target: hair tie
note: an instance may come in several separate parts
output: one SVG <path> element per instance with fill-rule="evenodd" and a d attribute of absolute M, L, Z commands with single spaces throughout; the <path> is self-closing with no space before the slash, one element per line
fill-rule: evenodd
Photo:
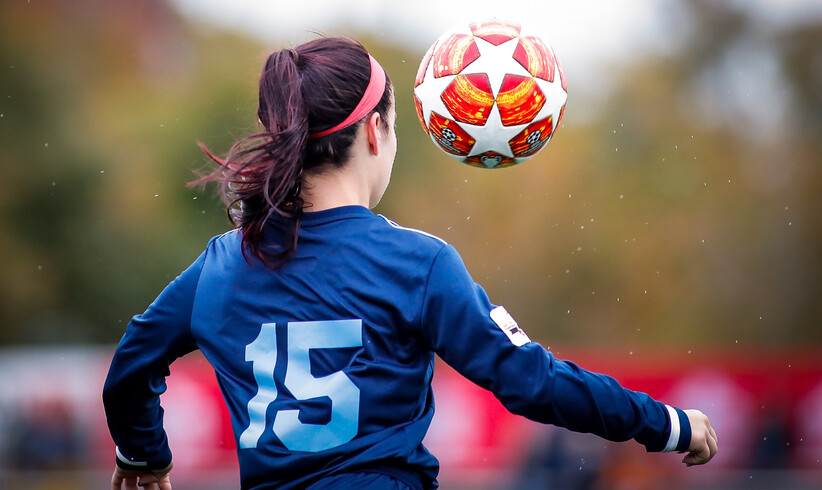
<path fill-rule="evenodd" d="M 385 72 L 378 62 L 369 54 L 371 70 L 370 79 L 367 87 L 361 99 L 355 108 L 344 121 L 328 129 L 309 134 L 309 139 L 314 139 L 322 137 L 347 127 L 357 122 L 375 108 L 384 94 L 386 82 Z"/>

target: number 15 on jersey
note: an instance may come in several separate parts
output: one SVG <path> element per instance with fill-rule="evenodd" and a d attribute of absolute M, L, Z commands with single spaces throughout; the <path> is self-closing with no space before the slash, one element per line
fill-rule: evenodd
<path fill-rule="evenodd" d="M 360 390 L 343 371 L 338 371 L 322 377 L 314 377 L 311 373 L 309 350 L 314 349 L 329 349 L 359 347 L 363 346 L 362 335 L 362 319 L 309 322 L 289 322 L 286 327 L 287 364 L 282 385 L 291 392 L 298 401 L 326 397 L 331 400 L 331 414 L 329 422 L 321 425 L 301 422 L 299 418 L 299 409 L 281 409 L 276 411 L 270 427 L 286 448 L 292 451 L 315 452 L 330 449 L 351 441 L 357 435 L 360 406 Z M 262 324 L 258 337 L 246 347 L 245 360 L 252 363 L 253 374 L 259 390 L 248 403 L 249 424 L 239 438 L 239 448 L 254 448 L 267 427 L 266 415 L 271 404 L 277 405 L 276 401 L 278 392 L 275 368 L 277 361 L 277 344 L 276 327 L 274 323 Z"/>

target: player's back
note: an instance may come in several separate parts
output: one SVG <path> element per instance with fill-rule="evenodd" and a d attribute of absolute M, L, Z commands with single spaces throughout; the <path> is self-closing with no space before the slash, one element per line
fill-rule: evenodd
<path fill-rule="evenodd" d="M 433 368 L 433 354 L 418 333 L 429 269 L 445 243 L 435 237 L 400 227 L 362 207 L 347 207 L 306 214 L 301 230 L 297 255 L 276 271 L 254 261 L 249 265 L 242 256 L 238 231 L 227 233 L 209 243 L 192 311 L 192 330 L 198 345 L 214 367 L 232 416 L 244 487 L 303 485 L 316 475 L 382 464 L 401 466 L 407 461 L 435 477 L 436 461 L 420 445 L 434 411 L 429 385 Z M 283 237 L 275 219 L 266 226 L 266 244 L 277 244 Z M 293 480 L 296 475 L 306 475 L 306 479 Z"/>

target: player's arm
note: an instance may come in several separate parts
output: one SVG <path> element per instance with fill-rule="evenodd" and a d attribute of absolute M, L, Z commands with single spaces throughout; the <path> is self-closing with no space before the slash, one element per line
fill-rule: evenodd
<path fill-rule="evenodd" d="M 117 469 L 112 481 L 129 484 L 134 472 L 161 472 L 171 466 L 171 454 L 163 424 L 163 413 L 159 397 L 166 389 L 165 379 L 169 372 L 169 365 L 177 358 L 196 349 L 190 328 L 190 321 L 196 287 L 205 256 L 204 253 L 187 269 L 165 288 L 143 314 L 132 319 L 114 354 L 103 390 L 103 401 L 110 433 L 117 447 L 116 456 Z"/>
<path fill-rule="evenodd" d="M 558 425 L 574 431 L 592 433 L 612 441 L 635 440 L 644 445 L 648 451 L 670 451 L 695 452 L 689 460 L 694 464 L 707 461 L 715 451 L 715 436 L 713 449 L 709 448 L 707 420 L 654 400 L 646 394 L 625 389 L 613 378 L 585 370 L 571 362 L 558 359 L 539 345 L 529 341 L 510 316 L 490 303 L 485 293 L 468 275 L 460 258 L 452 247 L 445 247 L 432 267 L 427 288 L 421 331 L 438 355 L 468 379 L 493 392 L 508 410 L 536 421 Z M 694 444 L 696 438 L 706 442 Z M 699 421 L 695 427 L 691 419 Z"/>

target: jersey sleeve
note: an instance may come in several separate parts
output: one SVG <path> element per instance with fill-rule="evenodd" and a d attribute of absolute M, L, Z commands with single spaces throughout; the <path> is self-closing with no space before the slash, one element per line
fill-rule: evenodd
<path fill-rule="evenodd" d="M 169 365 L 176 359 L 196 349 L 191 333 L 190 322 L 196 288 L 205 258 L 205 251 L 199 258 L 164 289 L 143 314 L 133 317 L 114 354 L 103 390 L 103 401 L 110 433 L 117 447 L 117 465 L 127 469 L 158 469 L 166 467 L 171 461 L 171 454 L 163 424 L 163 413 L 159 396 L 166 391 L 166 378 L 169 374 Z"/>
<path fill-rule="evenodd" d="M 690 442 L 690 425 L 683 411 L 658 402 L 646 394 L 625 389 L 613 378 L 585 370 L 573 363 L 558 359 L 537 343 L 531 342 L 504 309 L 491 304 L 484 290 L 472 280 L 455 249 L 447 245 L 440 252 L 432 266 L 426 288 L 421 326 L 422 335 L 442 359 L 468 379 L 493 393 L 509 411 L 539 422 L 561 426 L 573 431 L 591 433 L 612 441 L 636 440 L 650 451 L 686 450 Z"/>

